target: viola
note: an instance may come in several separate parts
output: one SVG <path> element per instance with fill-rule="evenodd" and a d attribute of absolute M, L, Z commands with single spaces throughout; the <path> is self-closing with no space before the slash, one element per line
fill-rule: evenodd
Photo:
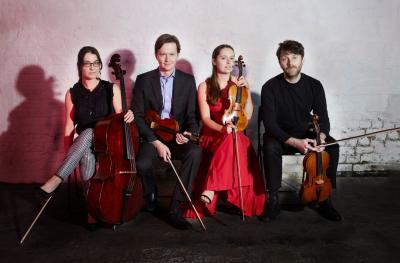
<path fill-rule="evenodd" d="M 241 131 L 245 130 L 248 124 L 248 120 L 244 112 L 244 111 L 249 93 L 246 87 L 238 87 L 235 83 L 229 87 L 229 97 L 230 105 L 228 109 L 226 109 L 222 118 L 222 123 L 225 125 L 231 122 L 235 126 L 237 131 Z M 237 65 L 239 72 L 238 79 L 243 75 L 243 70 L 244 64 L 242 54 L 238 58 Z"/>
<path fill-rule="evenodd" d="M 98 220 L 110 225 L 118 225 L 131 220 L 139 213 L 144 204 L 141 178 L 137 175 L 135 159 L 135 152 L 138 152 L 139 142 L 139 133 L 135 123 L 129 123 L 124 122 L 124 115 L 127 111 L 127 107 L 125 91 L 124 76 L 125 72 L 120 68 L 120 55 L 114 53 L 108 66 L 113 68 L 115 76 L 120 82 L 123 112 L 112 116 L 98 122 L 94 129 L 94 140 L 93 144 L 96 157 L 96 173 L 90 180 L 90 185 L 87 198 L 87 206 L 89 214 Z"/>
<path fill-rule="evenodd" d="M 176 134 L 180 132 L 179 123 L 174 119 L 161 119 L 158 113 L 153 110 L 146 110 L 144 119 L 146 123 L 153 131 L 158 138 L 165 142 L 171 141 L 175 138 Z M 199 135 L 189 134 L 182 134 L 187 138 L 193 142 L 197 143 L 199 139 Z"/>
<path fill-rule="evenodd" d="M 312 151 L 305 155 L 303 160 L 303 164 L 305 175 L 305 179 L 303 178 L 303 182 L 299 193 L 300 195 L 300 199 L 306 204 L 315 202 L 320 203 L 326 200 L 330 197 L 332 190 L 332 186 L 330 180 L 326 175 L 326 171 L 329 165 L 329 154 L 325 151 L 318 152 Z M 315 113 L 312 118 L 312 122 L 316 133 L 316 137 L 317 145 L 321 145 L 320 134 L 320 129 L 318 123 L 318 117 Z"/>

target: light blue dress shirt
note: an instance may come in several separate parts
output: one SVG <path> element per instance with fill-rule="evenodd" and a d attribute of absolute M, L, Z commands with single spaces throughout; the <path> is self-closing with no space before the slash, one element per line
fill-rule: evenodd
<path fill-rule="evenodd" d="M 173 83 L 175 76 L 175 69 L 170 76 L 163 76 L 160 71 L 160 77 L 161 91 L 163 99 L 163 105 L 161 113 L 161 119 L 171 118 L 172 103 Z"/>

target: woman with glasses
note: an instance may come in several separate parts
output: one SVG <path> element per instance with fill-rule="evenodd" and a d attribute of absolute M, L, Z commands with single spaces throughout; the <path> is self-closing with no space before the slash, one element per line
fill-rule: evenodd
<path fill-rule="evenodd" d="M 79 77 L 78 82 L 71 88 L 67 92 L 65 98 L 65 113 L 64 148 L 67 153 L 64 160 L 54 175 L 41 186 L 39 190 L 41 195 L 46 199 L 50 197 L 57 188 L 73 171 L 79 163 L 80 169 L 80 173 L 82 180 L 87 181 L 94 175 L 95 169 L 95 158 L 92 147 L 93 137 L 93 130 L 98 120 L 115 113 L 122 113 L 122 107 L 121 92 L 118 85 L 100 79 L 101 70 L 103 65 L 98 51 L 93 47 L 85 46 L 78 52 L 77 66 Z M 132 111 L 129 110 L 124 117 L 125 122 L 129 123 L 133 121 L 134 117 Z M 79 135 L 74 139 L 75 132 Z"/>

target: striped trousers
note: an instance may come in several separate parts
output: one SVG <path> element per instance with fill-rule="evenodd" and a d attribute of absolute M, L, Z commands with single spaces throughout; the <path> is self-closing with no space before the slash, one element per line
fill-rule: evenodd
<path fill-rule="evenodd" d="M 93 139 L 93 129 L 89 128 L 81 132 L 77 138 L 76 138 L 68 151 L 67 155 L 55 174 L 64 180 L 72 173 L 79 163 L 80 169 L 80 175 L 82 180 L 86 181 L 90 179 L 94 175 L 96 162 L 94 153 L 92 149 Z"/>

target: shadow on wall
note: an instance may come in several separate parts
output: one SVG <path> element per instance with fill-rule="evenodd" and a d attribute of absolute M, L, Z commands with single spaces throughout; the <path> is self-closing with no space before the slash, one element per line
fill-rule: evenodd
<path fill-rule="evenodd" d="M 124 82 L 125 84 L 127 104 L 128 108 L 129 108 L 131 104 L 134 84 L 134 81 L 132 80 L 132 76 L 135 70 L 136 63 L 136 59 L 132 51 L 131 51 L 127 49 L 120 49 L 113 52 L 106 58 L 107 60 L 102 62 L 106 68 L 107 67 L 108 78 L 110 82 L 116 83 L 120 86 L 119 80 L 116 80 L 116 78 L 112 73 L 112 68 L 108 67 L 109 61 L 110 63 L 111 56 L 115 54 L 119 54 L 121 57 L 121 68 L 127 72 L 124 76 Z"/>
<path fill-rule="evenodd" d="M 9 129 L 0 135 L 0 182 L 13 183 L 23 183 L 42 182 L 49 178 L 55 170 L 59 160 L 58 154 L 62 154 L 63 122 L 63 104 L 54 98 L 54 89 L 53 84 L 55 80 L 51 77 L 46 79 L 44 70 L 39 65 L 27 65 L 19 73 L 16 82 L 16 91 L 26 99 L 19 105 L 8 116 Z"/>
<path fill-rule="evenodd" d="M 253 114 L 251 119 L 246 130 L 246 134 L 250 139 L 252 142 L 256 150 L 258 148 L 256 148 L 258 141 L 258 114 L 259 108 L 261 104 L 261 98 L 260 94 L 253 92 L 251 94 L 253 105 Z M 264 131 L 263 125 L 261 123 L 261 132 L 260 136 L 262 139 L 262 134 Z"/>
<path fill-rule="evenodd" d="M 179 59 L 176 64 L 176 68 L 188 74 L 193 75 L 194 75 L 192 66 L 190 62 L 188 60 L 184 59 Z"/>

